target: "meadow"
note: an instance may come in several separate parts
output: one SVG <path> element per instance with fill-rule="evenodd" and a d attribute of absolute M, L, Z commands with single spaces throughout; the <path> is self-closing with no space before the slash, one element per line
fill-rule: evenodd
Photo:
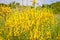
<path fill-rule="evenodd" d="M 45 8 L 47 7 L 43 8 L 39 9 L 40 8 L 35 9 L 33 6 L 33 8 L 29 7 L 25 10 L 26 9 L 22 9 L 20 12 L 19 8 L 16 8 L 14 9 L 8 6 L 0 6 L 0 40 L 60 40 L 60 14 L 56 13 L 58 14 L 54 14 L 53 10 L 50 8 Z"/>

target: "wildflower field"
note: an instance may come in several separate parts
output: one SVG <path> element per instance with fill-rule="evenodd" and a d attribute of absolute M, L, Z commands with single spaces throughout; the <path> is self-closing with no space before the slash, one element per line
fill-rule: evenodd
<path fill-rule="evenodd" d="M 14 9 L 8 6 L 0 6 L 0 40 L 60 40 L 60 14 L 54 14 L 53 10 L 50 8 L 45 8 L 47 7 L 38 9 L 36 8 L 35 10 L 34 6 L 33 8 L 29 7 L 26 9 L 21 10 L 21 11 L 17 8 Z M 34 1 L 33 5 L 36 3 Z"/>

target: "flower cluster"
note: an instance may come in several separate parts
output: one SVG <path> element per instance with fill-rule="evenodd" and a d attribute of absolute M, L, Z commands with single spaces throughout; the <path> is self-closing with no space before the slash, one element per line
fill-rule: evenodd
<path fill-rule="evenodd" d="M 47 10 L 46 8 L 41 10 L 36 10 L 36 11 L 33 9 L 28 9 L 27 11 L 25 10 L 22 12 L 16 11 L 9 16 L 6 20 L 5 24 L 6 28 L 8 28 L 9 31 L 8 34 L 10 36 L 14 35 L 12 36 L 19 36 L 23 34 L 21 33 L 29 32 L 27 37 L 27 35 L 26 34 L 27 38 L 27 39 L 32 40 L 40 40 L 38 39 L 43 40 L 49 40 L 47 39 L 51 40 L 51 27 L 54 23 L 54 16 L 52 12 L 53 11 Z M 29 37 L 28 38 L 28 36 L 29 36 Z"/>
<path fill-rule="evenodd" d="M 12 11 L 10 7 L 5 7 L 1 6 L 0 9 L 0 18 L 4 18 L 8 15 L 10 15 L 11 11 Z"/>

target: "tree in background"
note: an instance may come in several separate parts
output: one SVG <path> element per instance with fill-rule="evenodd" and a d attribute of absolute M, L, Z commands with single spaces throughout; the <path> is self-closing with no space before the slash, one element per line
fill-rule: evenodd
<path fill-rule="evenodd" d="M 58 14 L 56 13 L 60 14 L 60 2 L 55 2 L 57 3 L 53 3 L 49 6 L 53 9 L 54 13 Z"/>
<path fill-rule="evenodd" d="M 11 8 L 16 8 L 16 4 L 15 1 L 9 4 Z"/>

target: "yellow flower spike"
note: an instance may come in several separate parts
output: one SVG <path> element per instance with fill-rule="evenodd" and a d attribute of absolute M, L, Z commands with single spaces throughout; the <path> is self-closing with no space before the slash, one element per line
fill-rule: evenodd
<path fill-rule="evenodd" d="M 4 17 L 0 16 L 0 20 L 1 19 Z"/>
<path fill-rule="evenodd" d="M 37 40 L 39 36 L 38 32 L 38 29 L 34 29 L 34 40 L 36 38 Z"/>
<path fill-rule="evenodd" d="M 31 30 L 30 33 L 30 39 L 33 39 L 33 34 Z"/>
<path fill-rule="evenodd" d="M 60 36 L 60 32 L 58 32 L 58 36 Z"/>
<path fill-rule="evenodd" d="M 0 40 L 4 40 L 4 38 L 0 36 Z"/>
<path fill-rule="evenodd" d="M 60 32 L 58 32 L 58 36 L 55 38 L 58 40 L 60 40 Z"/>
<path fill-rule="evenodd" d="M 51 35 L 51 31 L 47 31 L 46 34 L 47 35 Z"/>

